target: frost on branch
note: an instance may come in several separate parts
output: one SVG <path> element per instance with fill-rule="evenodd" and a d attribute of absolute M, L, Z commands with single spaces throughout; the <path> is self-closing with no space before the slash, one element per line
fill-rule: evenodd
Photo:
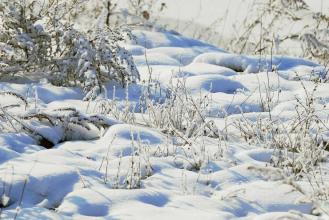
<path fill-rule="evenodd" d="M 134 82 L 139 79 L 139 74 L 131 56 L 119 43 L 125 40 L 126 37 L 131 37 L 129 31 L 121 28 L 111 29 L 108 27 L 101 30 L 96 28 L 85 33 L 75 29 L 73 25 L 69 21 L 81 10 L 80 5 L 83 1 L 71 0 L 73 1 L 56 1 L 52 0 L 42 4 L 38 1 L 4 0 L 0 6 L 0 77 L 10 77 L 14 75 L 23 75 L 26 77 L 32 77 L 40 74 L 55 84 L 66 85 L 66 86 L 77 85 L 82 87 L 86 93 L 86 99 L 94 98 L 101 90 L 103 84 L 111 80 L 120 82 L 123 86 L 128 82 Z"/>

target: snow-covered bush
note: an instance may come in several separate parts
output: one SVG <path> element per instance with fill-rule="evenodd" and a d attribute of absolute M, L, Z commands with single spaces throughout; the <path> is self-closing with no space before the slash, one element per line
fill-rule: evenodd
<path fill-rule="evenodd" d="M 28 1 L 13 0 L 13 1 L 6 0 L 1 3 L 0 10 L 0 52 L 1 62 L 0 77 L 9 77 L 13 75 L 23 75 L 26 77 L 32 77 L 40 74 L 55 84 L 68 85 L 78 85 L 84 88 L 87 100 L 96 96 L 101 90 L 103 84 L 110 80 L 114 80 L 119 82 L 124 86 L 128 82 L 135 82 L 140 78 L 132 57 L 119 43 L 125 40 L 126 36 L 131 37 L 129 31 L 122 28 L 95 28 L 87 33 L 76 30 L 70 20 L 80 12 L 80 8 L 82 1 L 75 0 L 69 1 L 50 1 L 43 3 L 34 0 Z"/>
<path fill-rule="evenodd" d="M 166 91 L 167 97 L 163 100 L 159 102 L 149 98 L 151 95 L 147 90 L 141 101 L 142 105 L 146 107 L 145 112 L 146 116 L 144 121 L 150 126 L 160 129 L 164 132 L 178 136 L 188 144 L 191 144 L 190 138 L 194 138 L 204 136 L 219 137 L 218 130 L 212 121 L 205 120 L 210 110 L 208 108 L 212 101 L 210 94 L 200 94 L 199 98 L 192 96 L 186 87 L 185 80 L 179 80 L 172 83 Z"/>
<path fill-rule="evenodd" d="M 112 121 L 98 114 L 84 114 L 74 108 L 58 108 L 49 111 L 40 109 L 34 109 L 34 103 L 29 102 L 22 96 L 16 93 L 10 92 L 1 92 L 0 97 L 3 98 L 13 97 L 13 104 L 4 105 L 0 105 L 0 132 L 14 132 L 25 133 L 33 138 L 42 146 L 46 148 L 51 148 L 56 144 L 67 141 L 76 140 L 87 140 L 99 138 L 103 130 L 112 125 Z"/>
<path fill-rule="evenodd" d="M 278 37 L 277 33 L 285 28 L 281 24 L 289 22 L 295 22 L 301 19 L 298 14 L 300 11 L 304 11 L 309 8 L 303 0 L 269 0 L 265 1 L 256 1 L 254 5 L 253 10 L 243 21 L 243 28 L 237 31 L 237 38 L 232 40 L 232 49 L 239 53 L 252 52 L 257 54 L 266 51 L 270 51 L 274 40 L 277 48 L 281 42 L 293 38 L 299 38 L 295 35 L 284 36 Z"/>
<path fill-rule="evenodd" d="M 305 1 L 301 0 L 267 0 L 265 1 L 254 1 L 253 9 L 245 18 L 241 26 L 235 25 L 236 37 L 231 40 L 229 49 L 238 53 L 269 54 L 277 53 L 278 54 L 289 54 L 294 53 L 302 57 L 307 57 L 318 61 L 325 62 L 328 58 L 328 45 L 329 33 L 328 29 L 329 25 L 329 20 L 328 16 L 322 13 L 316 13 L 309 7 Z M 284 24 L 293 24 L 288 28 Z M 285 42 L 289 42 L 286 46 L 282 46 Z"/>
<path fill-rule="evenodd" d="M 282 168 L 287 176 L 292 176 L 298 179 L 306 177 L 310 184 L 315 186 L 313 189 L 313 196 L 318 199 L 328 199 L 328 192 L 323 188 L 322 169 L 320 163 L 323 162 L 328 155 L 328 141 L 326 137 L 328 130 L 328 120 L 321 117 L 321 111 L 326 111 L 326 105 L 321 103 L 321 100 L 315 95 L 322 82 L 321 79 L 317 79 L 312 90 L 308 90 L 302 81 L 300 82 L 305 94 L 301 97 L 296 97 L 295 111 L 289 120 L 283 120 L 279 117 L 275 116 L 271 113 L 275 99 L 269 99 L 265 98 L 263 104 L 266 108 L 268 115 L 260 114 L 258 118 L 249 119 L 243 115 L 240 120 L 234 122 L 235 126 L 240 130 L 242 136 L 248 144 L 254 144 L 273 149 L 273 154 L 271 160 L 273 166 Z"/>
<path fill-rule="evenodd" d="M 86 97 L 88 99 L 95 97 L 105 82 L 112 80 L 120 82 L 123 87 L 128 83 L 134 83 L 140 78 L 132 57 L 123 47 L 119 46 L 118 42 L 123 41 L 124 37 L 121 32 L 121 30 L 98 30 L 89 37 L 83 35 L 75 30 L 72 30 L 65 33 L 63 37 L 63 45 L 65 45 L 66 49 L 62 51 L 64 59 L 61 60 L 56 64 L 59 71 L 55 77 L 56 82 L 62 84 L 76 84 L 81 85 L 89 92 Z"/>

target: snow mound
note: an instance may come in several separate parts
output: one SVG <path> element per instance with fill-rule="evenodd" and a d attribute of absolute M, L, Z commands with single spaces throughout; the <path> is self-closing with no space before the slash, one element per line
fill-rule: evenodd
<path fill-rule="evenodd" d="M 99 217 L 108 215 L 111 205 L 112 201 L 97 190 L 89 189 L 81 189 L 67 195 L 64 201 L 61 205 L 58 210 L 61 214 L 66 215 L 73 215 L 78 212 L 81 216 L 88 216 Z"/>
<path fill-rule="evenodd" d="M 199 46 L 208 47 L 212 49 L 223 51 L 209 44 L 193 39 L 187 38 L 175 33 L 163 32 L 158 32 L 142 30 L 133 30 L 132 32 L 135 37 L 136 37 L 137 45 L 139 45 L 149 49 L 151 48 L 162 47 L 180 47 L 184 48 L 189 47 L 195 47 Z"/>
<path fill-rule="evenodd" d="M 181 71 L 176 74 L 175 76 L 178 77 L 185 77 L 199 75 L 210 75 L 210 74 L 226 76 L 233 76 L 238 74 L 233 70 L 225 67 L 210 64 L 204 63 L 192 63 L 188 65 L 181 68 Z"/>
<path fill-rule="evenodd" d="M 180 64 L 176 59 L 172 58 L 171 57 L 164 54 L 158 53 L 150 53 L 146 55 L 148 56 L 143 55 L 135 56 L 134 57 L 135 64 L 139 66 L 152 65 L 166 65 L 177 66 Z"/>
<path fill-rule="evenodd" d="M 200 75 L 198 76 L 192 76 L 187 78 L 185 82 L 186 88 L 193 93 L 199 92 L 202 91 L 207 91 L 211 93 L 218 93 L 220 92 L 225 93 L 232 94 L 238 91 L 239 90 L 246 90 L 246 88 L 239 82 L 225 77 L 220 75 Z"/>
<path fill-rule="evenodd" d="M 36 145 L 36 141 L 27 135 L 25 134 L 14 134 L 11 133 L 7 134 L 0 134 L 0 163 L 7 161 L 16 157 L 18 157 L 22 154 L 31 154 L 36 152 L 42 149 L 42 147 Z"/>
<path fill-rule="evenodd" d="M 22 197 L 22 207 L 29 208 L 38 205 L 47 208 L 55 208 L 60 204 L 65 195 L 72 191 L 75 184 L 79 182 L 79 176 L 75 168 L 63 165 L 61 166 L 48 163 L 43 163 L 36 161 L 28 161 L 16 160 L 11 163 L 12 167 L 4 166 L 0 166 L 0 174 L 8 178 L 1 180 L 4 184 L 0 186 L 1 191 L 5 192 L 5 195 L 11 199 L 8 202 L 9 207 L 16 207 Z M 29 196 L 22 196 L 22 189 Z"/>
<path fill-rule="evenodd" d="M 278 70 L 288 70 L 297 66 L 311 67 L 315 67 L 320 66 L 313 62 L 303 59 L 289 57 L 283 56 L 274 56 L 271 58 L 265 58 L 248 56 L 233 54 L 225 53 L 211 52 L 209 53 L 205 53 L 198 56 L 194 59 L 193 63 L 206 63 L 226 67 L 236 71 L 237 72 L 256 73 L 262 71 L 272 71 L 272 68 L 276 68 Z"/>
<path fill-rule="evenodd" d="M 246 184 L 242 186 L 234 186 L 224 192 L 220 191 L 215 193 L 214 196 L 223 200 L 227 200 L 229 202 L 227 203 L 245 205 L 244 209 L 239 209 L 235 210 L 236 216 L 245 216 L 249 210 L 257 213 L 274 211 L 272 212 L 287 212 L 293 209 L 305 213 L 309 213 L 312 209 L 312 205 L 309 203 L 302 203 L 302 201 L 299 205 L 297 201 L 302 199 L 303 195 L 299 192 L 289 185 L 283 185 L 279 183 L 275 183 L 264 181 L 256 181 L 252 183 Z M 275 189 L 276 194 L 269 197 L 264 196 L 266 191 Z"/>
<path fill-rule="evenodd" d="M 166 137 L 162 134 L 155 130 L 145 127 L 136 126 L 127 124 L 116 124 L 118 125 L 111 126 L 102 138 L 102 140 L 105 146 L 111 144 L 110 151 L 113 155 L 118 156 L 122 155 L 123 156 L 131 155 L 140 145 L 153 147 L 155 148 L 160 145 L 166 142 Z"/>
<path fill-rule="evenodd" d="M 59 87 L 51 85 L 52 84 L 20 84 L 8 83 L 0 82 L 0 93 L 1 91 L 8 92 L 14 92 L 19 94 L 27 98 L 37 98 L 43 102 L 45 103 L 49 103 L 58 100 L 63 100 L 70 99 L 81 100 L 83 97 L 83 93 L 80 89 L 76 88 Z"/>
<path fill-rule="evenodd" d="M 214 51 L 218 52 L 220 50 L 207 46 L 202 45 L 204 46 L 183 47 L 160 47 L 149 49 L 146 52 L 146 56 L 151 58 L 153 53 L 157 53 L 164 54 L 178 61 L 179 65 L 186 65 L 192 62 L 195 57 L 203 53 L 205 53 L 210 51 Z"/>

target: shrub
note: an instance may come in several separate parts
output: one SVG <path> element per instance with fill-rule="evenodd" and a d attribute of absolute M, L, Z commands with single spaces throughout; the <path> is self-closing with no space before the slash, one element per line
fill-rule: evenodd
<path fill-rule="evenodd" d="M 123 86 L 128 82 L 135 82 L 139 79 L 139 75 L 131 54 L 118 44 L 125 40 L 126 36 L 131 37 L 129 31 L 122 28 L 95 28 L 87 33 L 77 30 L 70 21 L 74 16 L 82 10 L 81 3 L 86 2 L 82 0 L 60 1 L 51 0 L 45 3 L 34 0 L 29 1 L 13 0 L 4 0 L 0 6 L 0 56 L 1 60 L 0 67 L 0 77 L 5 77 L 22 74 L 25 76 L 33 76 L 40 74 L 55 84 L 59 84 L 67 86 L 76 85 L 80 86 L 85 89 L 87 99 L 94 98 L 102 89 L 102 85 L 111 79 L 120 82 Z"/>
<path fill-rule="evenodd" d="M 304 0 L 268 0 L 264 1 L 258 1 L 253 5 L 253 9 L 246 17 L 241 25 L 235 27 L 237 35 L 230 43 L 230 50 L 239 53 L 269 54 L 274 52 L 277 53 L 291 54 L 291 44 L 297 43 L 297 47 L 292 51 L 302 57 L 305 57 L 326 63 L 329 55 L 328 39 L 329 31 L 329 17 L 323 13 L 314 12 L 307 4 Z M 301 28 L 293 29 L 287 33 L 287 27 L 282 24 L 292 24 L 295 26 L 301 26 Z M 285 48 L 280 45 L 289 40 L 290 45 Z M 299 44 L 300 48 L 297 50 Z"/>
<path fill-rule="evenodd" d="M 268 114 L 260 114 L 255 120 L 249 120 L 243 112 L 241 119 L 234 122 L 235 126 L 241 132 L 241 136 L 247 143 L 273 149 L 273 154 L 270 162 L 273 166 L 278 167 L 283 169 L 287 176 L 291 176 L 297 179 L 306 178 L 312 187 L 313 195 L 316 199 L 328 199 L 328 192 L 324 189 L 323 174 L 321 163 L 325 160 L 328 155 L 328 142 L 326 136 L 328 132 L 327 119 L 320 115 L 328 110 L 326 105 L 321 102 L 321 99 L 316 96 L 316 92 L 323 81 L 321 77 L 314 80 L 314 86 L 311 90 L 304 85 L 303 81 L 299 81 L 304 91 L 303 97 L 296 97 L 296 103 L 294 112 L 290 119 L 282 120 L 279 115 L 272 115 L 271 111 L 276 100 L 269 98 L 263 99 L 262 106 L 269 106 L 266 110 Z M 266 96 L 271 96 L 271 92 L 266 91 Z M 270 89 L 270 86 L 265 89 Z"/>

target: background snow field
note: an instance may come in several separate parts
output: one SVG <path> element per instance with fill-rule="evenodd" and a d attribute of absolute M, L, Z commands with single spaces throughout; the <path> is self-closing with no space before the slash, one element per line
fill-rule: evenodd
<path fill-rule="evenodd" d="M 216 139 L 204 137 L 197 138 L 190 147 L 197 152 L 204 148 L 206 162 L 201 165 L 200 170 L 187 169 L 190 165 L 185 156 L 185 146 L 178 146 L 174 137 L 163 134 L 160 130 L 149 128 L 144 125 L 132 125 L 109 119 L 113 121 L 110 127 L 99 137 L 84 141 L 71 141 L 56 145 L 53 149 L 46 150 L 25 134 L 0 134 L 0 163 L 1 189 L 4 198 L 9 197 L 8 206 L 2 210 L 1 217 L 5 219 L 13 218 L 17 211 L 19 219 L 85 219 L 92 217 L 111 219 L 294 219 L 317 219 L 311 215 L 313 204 L 299 191 L 285 180 L 280 169 L 269 166 L 273 150 L 230 140 L 221 147 Z M 210 92 L 214 103 L 209 107 L 209 114 L 220 128 L 225 127 L 225 120 L 234 121 L 241 117 L 241 109 L 249 114 L 242 117 L 256 118 L 262 110 L 259 106 L 259 95 L 265 92 L 264 81 L 266 81 L 266 73 L 268 61 L 260 65 L 256 58 L 231 54 L 204 43 L 166 32 L 156 32 L 136 30 L 137 44 L 128 44 L 127 48 L 134 54 L 142 80 L 153 76 L 164 87 L 168 86 L 169 81 L 185 80 L 187 90 L 194 96 Z M 286 121 L 294 107 L 295 96 L 301 96 L 302 90 L 301 84 L 288 76 L 297 68 L 305 73 L 303 84 L 310 89 L 313 84 L 309 76 L 310 70 L 321 67 L 310 61 L 284 56 L 274 57 L 273 61 L 278 68 L 278 74 L 270 72 L 272 90 L 282 90 L 282 97 L 273 109 L 273 116 Z M 46 84 L 22 84 L 0 83 L 1 91 L 12 91 L 28 98 L 36 98 L 28 92 L 37 92 L 37 108 L 50 111 L 59 107 L 68 107 L 77 109 L 84 114 L 92 114 L 96 102 L 87 103 L 82 101 L 81 92 L 75 89 L 57 87 Z M 57 144 L 61 131 L 35 126 Z M 329 102 L 328 94 L 329 88 L 328 84 L 321 84 L 317 94 L 325 103 Z M 138 93 L 143 87 L 140 83 L 129 95 L 130 101 L 138 101 Z M 116 99 L 120 102 L 125 102 L 124 92 L 117 88 Z M 134 165 L 139 167 L 140 183 L 126 183 L 135 180 L 136 172 Z M 109 98 L 113 96 L 113 85 L 108 85 Z M 10 99 L 2 99 L 1 103 L 10 102 Z M 137 189 L 126 189 L 127 184 Z M 328 163 L 323 165 L 327 172 Z M 21 200 L 19 210 L 15 210 Z M 232 133 L 237 136 L 233 128 Z"/>
<path fill-rule="evenodd" d="M 32 121 L 29 126 L 46 136 L 54 145 L 50 150 L 38 145 L 37 141 L 22 133 L 0 133 L 0 194 L 7 206 L 0 211 L 1 219 L 12 219 L 16 214 L 18 219 L 207 219 L 251 219 L 328 219 L 328 206 L 322 205 L 321 217 L 313 216 L 316 203 L 311 199 L 312 187 L 304 178 L 294 181 L 290 180 L 283 169 L 269 165 L 276 149 L 241 140 L 239 130 L 232 125 L 243 118 L 253 121 L 269 117 L 265 107 L 261 105 L 261 97 L 266 97 L 267 92 L 279 93 L 280 98 L 274 103 L 271 117 L 287 124 L 295 113 L 296 98 L 305 99 L 304 90 L 311 91 L 316 83 L 311 79 L 322 75 L 324 67 L 305 59 L 281 56 L 261 60 L 257 57 L 232 54 L 214 46 L 169 32 L 137 29 L 132 32 L 137 38 L 136 42 L 128 42 L 125 46 L 133 55 L 141 77 L 141 82 L 124 89 L 114 83 L 108 84 L 106 98 L 114 100 L 123 113 L 126 101 L 131 103 L 130 111 L 134 112 L 134 125 L 105 114 L 101 120 L 109 128 L 101 129 L 91 126 L 89 130 L 73 135 L 69 141 L 62 141 L 66 134 L 58 127 Z M 144 119 L 151 116 L 147 113 L 143 113 L 140 98 L 145 90 L 145 84 L 150 78 L 156 82 L 159 89 L 184 84 L 187 93 L 196 100 L 200 97 L 210 96 L 211 101 L 207 108 L 206 120 L 212 120 L 220 132 L 226 131 L 229 137 L 225 139 L 204 136 L 200 136 L 185 144 L 179 137 L 148 125 Z M 93 101 L 83 101 L 82 91 L 78 89 L 58 87 L 45 83 L 16 84 L 7 82 L 0 82 L 0 90 L 19 94 L 28 100 L 29 104 L 26 108 L 20 107 L 11 108 L 10 113 L 19 115 L 27 112 L 44 111 L 55 117 L 69 112 L 56 110 L 62 108 L 73 109 L 86 119 L 101 112 L 101 99 Z M 314 95 L 319 109 L 319 117 L 325 120 L 328 115 L 329 83 L 320 83 Z M 328 179 L 329 164 L 325 159 L 321 162 L 323 178 Z M 15 98 L 0 98 L 1 106 L 16 102 Z M 160 90 L 154 98 L 167 97 Z M 272 72 L 272 65 L 276 66 L 276 71 Z M 296 71 L 302 74 L 297 78 Z"/>

